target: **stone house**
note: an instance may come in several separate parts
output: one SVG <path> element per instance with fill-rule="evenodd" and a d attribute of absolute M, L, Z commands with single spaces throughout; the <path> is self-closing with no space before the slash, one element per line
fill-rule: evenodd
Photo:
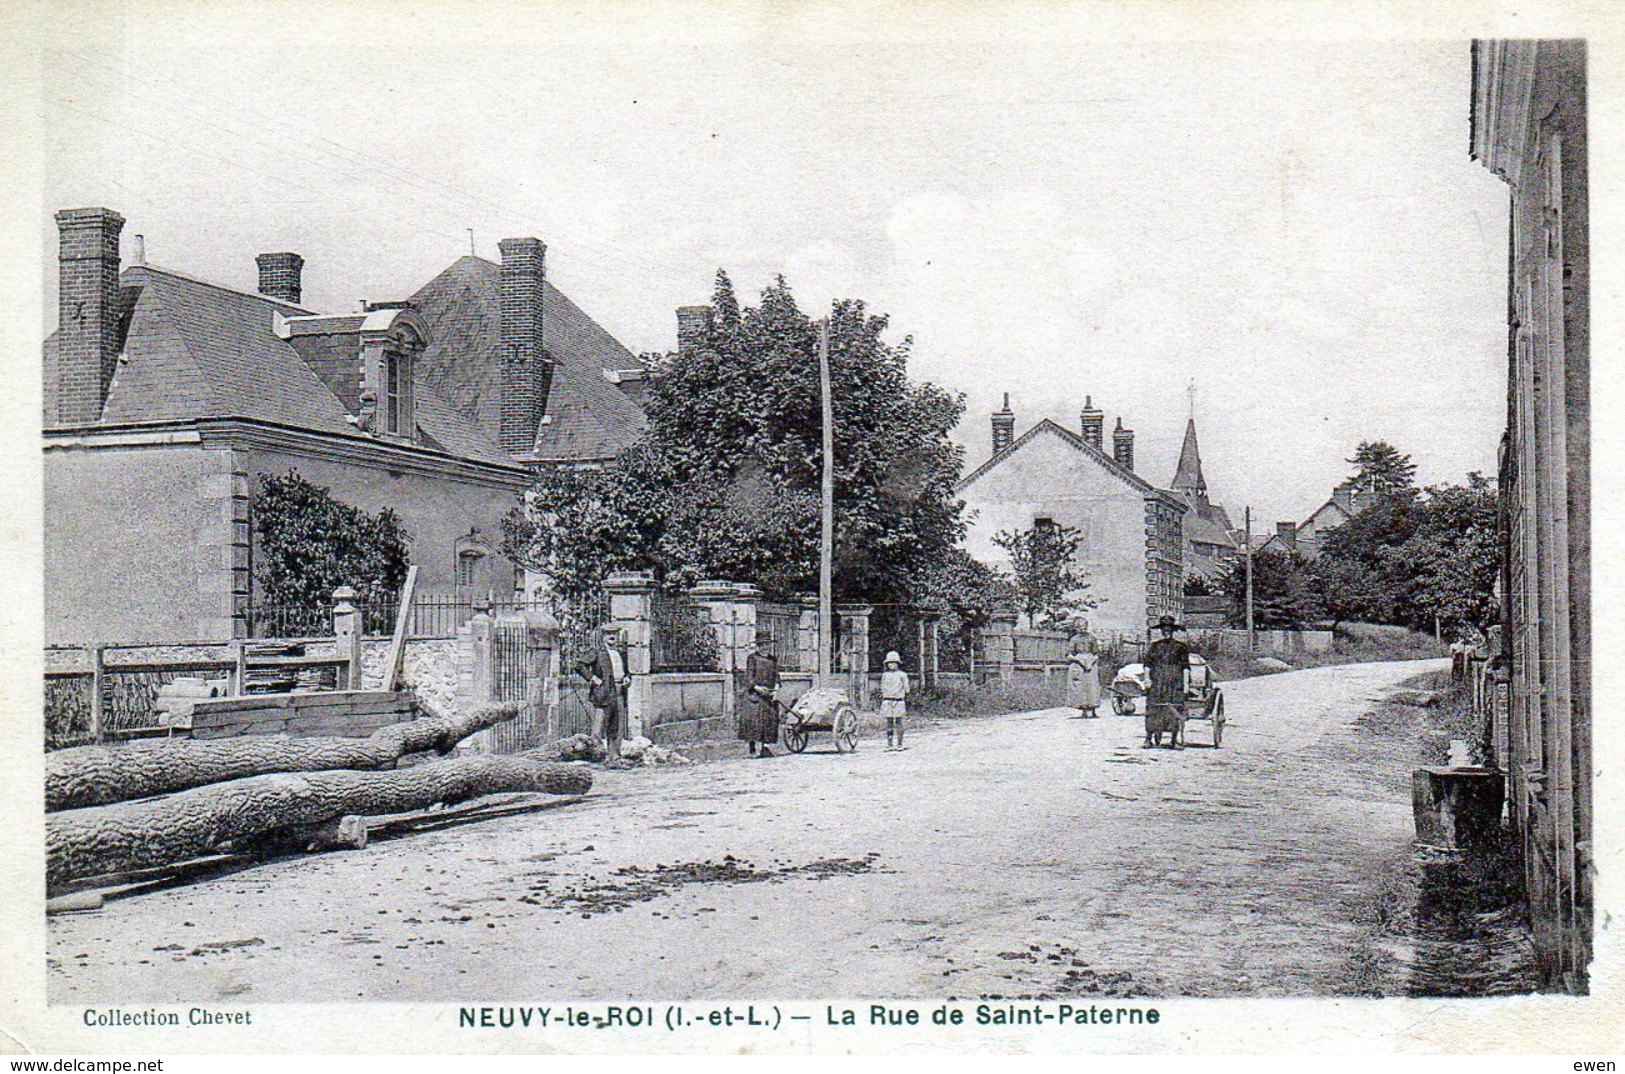
<path fill-rule="evenodd" d="M 216 640 L 248 635 L 255 612 L 253 505 L 257 476 L 294 471 L 369 513 L 388 506 L 403 520 L 425 595 L 512 594 L 518 572 L 500 553 L 501 524 L 542 463 L 608 457 L 642 428 L 642 411 L 602 371 L 636 366 L 631 354 L 546 281 L 539 239 L 504 240 L 501 265 L 464 256 L 407 301 L 371 304 L 358 313 L 323 315 L 301 305 L 303 258 L 287 251 L 258 256 L 258 293 L 240 291 L 148 264 L 138 235 L 129 265 L 121 263 L 122 216 L 105 208 L 59 211 L 59 325 L 45 342 L 43 438 L 45 618 L 46 642 Z"/>
<path fill-rule="evenodd" d="M 1104 451 L 1104 414 L 1087 401 L 1076 433 L 1046 418 L 1015 438 L 1015 418 L 1006 395 L 1003 408 L 992 416 L 992 455 L 956 486 L 970 521 L 965 546 L 970 555 L 992 566 L 1008 568 L 1008 556 L 993 540 L 998 532 L 1056 523 L 1082 532 L 1076 562 L 1089 581 L 1089 595 L 1100 603 L 1085 616 L 1092 629 L 1139 632 L 1163 614 L 1182 614 L 1184 517 L 1190 508 L 1182 495 L 1155 487 L 1134 470 L 1134 433 L 1118 419 L 1109 455 Z"/>
<path fill-rule="evenodd" d="M 1587 992 L 1593 950 L 1595 853 L 1592 756 L 1589 357 L 1589 263 L 1586 42 L 1579 40 L 1479 40 L 1472 46 L 1471 155 L 1507 184 L 1509 192 L 1507 422 L 1501 445 L 1499 475 L 1504 551 L 1499 662 L 1507 676 L 1505 699 L 1492 728 L 1491 755 L 1507 779 L 1508 816 L 1522 857 L 1533 939 L 1547 988 Z"/>

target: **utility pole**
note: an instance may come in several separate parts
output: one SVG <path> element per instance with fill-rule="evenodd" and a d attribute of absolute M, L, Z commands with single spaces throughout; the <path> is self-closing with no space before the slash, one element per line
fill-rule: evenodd
<path fill-rule="evenodd" d="M 1253 558 L 1251 542 L 1251 510 L 1249 505 L 1245 510 L 1244 520 L 1245 534 L 1244 540 L 1245 558 L 1245 605 L 1248 659 L 1250 663 L 1255 653 L 1254 591 L 1253 578 Z"/>
<path fill-rule="evenodd" d="M 833 452 L 833 410 L 829 355 L 829 324 L 827 316 L 819 322 L 818 352 L 822 408 L 822 496 L 820 562 L 818 687 L 828 687 L 832 677 L 832 586 L 834 522 L 833 515 L 834 481 Z"/>

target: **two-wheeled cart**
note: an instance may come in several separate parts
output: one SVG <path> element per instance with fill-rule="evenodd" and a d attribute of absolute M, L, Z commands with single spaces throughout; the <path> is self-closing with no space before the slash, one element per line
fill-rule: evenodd
<path fill-rule="evenodd" d="M 858 736 L 858 713 L 842 690 L 831 688 L 809 690 L 800 696 L 793 705 L 786 705 L 776 699 L 769 698 L 781 716 L 783 745 L 793 753 L 803 753 L 816 733 L 830 734 L 836 752 L 847 753 L 856 751 Z"/>

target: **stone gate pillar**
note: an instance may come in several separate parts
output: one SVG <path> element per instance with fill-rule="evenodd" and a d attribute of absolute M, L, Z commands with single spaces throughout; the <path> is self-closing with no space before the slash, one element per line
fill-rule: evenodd
<path fill-rule="evenodd" d="M 1014 631 L 1018 616 L 1016 612 L 1006 610 L 991 613 L 989 625 L 983 635 L 984 657 L 1001 681 L 1008 682 L 1013 679 L 1015 656 Z"/>
<path fill-rule="evenodd" d="M 703 609 L 716 641 L 717 653 L 717 669 L 724 677 L 723 686 L 722 713 L 732 725 L 737 719 L 736 690 L 739 676 L 754 645 L 757 605 L 762 594 L 755 586 L 716 580 L 701 581 L 690 592 L 691 599 Z"/>
<path fill-rule="evenodd" d="M 819 603 L 816 597 L 802 596 L 798 602 L 799 608 L 797 639 L 798 670 L 812 673 L 816 676 L 818 670 L 819 648 L 819 624 L 818 615 Z"/>
<path fill-rule="evenodd" d="M 338 688 L 346 690 L 359 690 L 362 686 L 362 612 L 353 604 L 358 592 L 349 586 L 340 586 L 333 592 L 334 606 L 332 610 L 333 627 L 335 638 L 335 654 L 347 661 L 343 682 Z"/>
<path fill-rule="evenodd" d="M 625 735 L 630 738 L 647 737 L 646 721 L 650 708 L 652 657 L 652 602 L 656 585 L 652 571 L 620 571 L 610 574 L 604 583 L 609 605 L 609 621 L 605 626 L 619 631 L 622 641 L 622 654 L 631 683 L 628 690 Z"/>
<path fill-rule="evenodd" d="M 874 610 L 872 605 L 839 605 L 834 609 L 841 622 L 841 650 L 837 669 L 846 672 L 848 696 L 855 705 L 864 709 L 869 708 L 869 632 L 870 618 Z"/>

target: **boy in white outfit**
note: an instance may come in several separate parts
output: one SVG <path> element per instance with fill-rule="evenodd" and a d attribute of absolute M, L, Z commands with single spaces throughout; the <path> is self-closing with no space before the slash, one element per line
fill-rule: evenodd
<path fill-rule="evenodd" d="M 886 727 L 887 749 L 903 749 L 903 723 L 906 712 L 906 700 L 910 685 L 908 676 L 902 669 L 899 653 L 892 651 L 887 653 L 880 684 L 881 702 L 881 712 L 885 719 Z"/>

